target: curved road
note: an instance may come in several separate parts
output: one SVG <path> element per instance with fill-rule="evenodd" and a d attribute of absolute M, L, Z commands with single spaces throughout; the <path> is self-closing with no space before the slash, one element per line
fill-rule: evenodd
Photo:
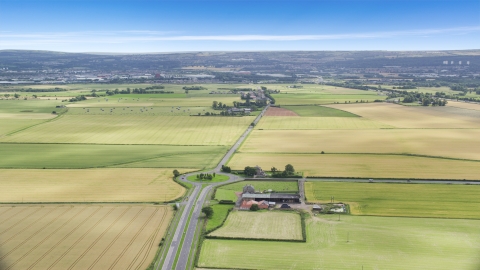
<path fill-rule="evenodd" d="M 253 130 L 254 126 L 250 125 L 242 135 L 229 150 L 212 172 L 229 176 L 230 178 L 228 181 L 207 185 L 202 191 L 202 183 L 192 182 L 188 181 L 187 177 L 197 173 L 194 173 L 180 176 L 180 181 L 193 184 L 194 185 L 194 189 L 185 204 L 184 209 L 179 221 L 164 261 L 162 269 L 167 270 L 173 269 L 180 270 L 184 270 L 188 268 L 187 264 L 195 237 L 195 234 L 202 207 L 206 199 L 207 194 L 216 186 L 241 180 L 243 179 L 236 175 L 221 173 L 221 167 L 228 161 L 252 130 Z M 269 107 L 268 104 L 261 113 L 257 116 L 253 122 L 255 126 Z M 177 266 L 174 269 L 174 262 L 178 254 Z M 160 262 L 155 269 L 160 269 Z M 189 222 L 188 223 L 189 214 L 192 214 Z M 160 256 L 158 261 L 162 261 L 162 256 Z M 183 243 L 181 242 L 184 234 Z"/>

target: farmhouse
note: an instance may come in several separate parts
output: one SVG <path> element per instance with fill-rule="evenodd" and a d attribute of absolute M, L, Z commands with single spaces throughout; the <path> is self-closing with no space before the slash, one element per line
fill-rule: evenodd
<path fill-rule="evenodd" d="M 243 188 L 243 192 L 241 195 L 242 204 L 245 202 L 251 201 L 262 202 L 262 201 L 280 203 L 300 203 L 300 194 L 278 193 L 256 193 L 254 187 L 251 185 L 247 185 Z"/>

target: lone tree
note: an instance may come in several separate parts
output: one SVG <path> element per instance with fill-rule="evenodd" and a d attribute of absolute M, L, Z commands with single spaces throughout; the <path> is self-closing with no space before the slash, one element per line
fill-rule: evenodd
<path fill-rule="evenodd" d="M 175 178 L 179 176 L 180 175 L 179 171 L 175 169 L 174 171 L 173 169 L 173 174 Z"/>
<path fill-rule="evenodd" d="M 255 175 L 256 171 L 257 170 L 253 167 L 247 166 L 246 168 L 245 166 L 244 173 L 245 175 L 251 177 Z"/>
<path fill-rule="evenodd" d="M 202 213 L 204 213 L 208 219 L 211 219 L 213 216 L 214 212 L 212 207 L 208 206 L 207 207 L 203 207 L 202 209 Z"/>
<path fill-rule="evenodd" d="M 258 204 L 252 204 L 249 210 L 252 211 L 258 211 L 259 209 L 259 208 Z"/>
<path fill-rule="evenodd" d="M 285 167 L 285 171 L 287 175 L 293 175 L 295 171 L 293 165 L 289 164 L 288 163 Z"/>

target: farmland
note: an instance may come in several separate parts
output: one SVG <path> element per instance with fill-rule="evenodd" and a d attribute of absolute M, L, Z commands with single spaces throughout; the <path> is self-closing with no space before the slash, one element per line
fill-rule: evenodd
<path fill-rule="evenodd" d="M 248 139 L 242 146 L 240 152 L 293 153 L 319 153 L 323 151 L 327 153 L 354 153 L 377 154 L 391 154 L 391 153 L 446 157 L 451 158 L 480 160 L 480 145 L 476 143 L 480 135 L 480 129 L 365 129 L 346 132 L 338 130 L 256 130 L 252 132 Z"/>
<path fill-rule="evenodd" d="M 271 189 L 276 192 L 298 192 L 298 185 L 297 181 L 274 181 L 276 182 L 270 181 L 243 181 L 236 183 L 230 184 L 219 187 L 216 191 L 215 199 L 220 200 L 229 200 L 236 201 L 237 199 L 235 192 L 242 192 L 244 185 L 253 185 L 256 191 L 262 191 Z M 245 166 L 250 166 L 249 164 Z"/>
<path fill-rule="evenodd" d="M 0 157 L 9 157 L 7 158 L 0 158 L 0 168 L 5 168 L 28 169 L 35 168 L 39 169 L 46 168 L 62 168 L 66 169 L 75 168 L 122 167 L 169 168 L 175 167 L 180 168 L 199 168 L 210 167 L 216 164 L 221 157 L 225 152 L 227 148 L 223 146 L 189 146 L 155 145 L 110 145 L 88 144 L 32 144 L 2 143 L 0 146 Z"/>
<path fill-rule="evenodd" d="M 216 204 L 211 206 L 213 210 L 214 213 L 211 219 L 208 219 L 207 222 L 205 230 L 208 231 L 213 229 L 216 228 L 222 224 L 222 223 L 226 218 L 229 210 L 233 208 L 234 206 L 235 205 L 221 204 Z"/>
<path fill-rule="evenodd" d="M 278 211 L 261 212 L 233 211 L 228 217 L 224 225 L 220 228 L 209 234 L 209 236 L 231 238 L 243 238 L 266 239 L 289 240 L 302 240 L 302 233 L 300 217 L 297 213 L 282 212 Z"/>
<path fill-rule="evenodd" d="M 110 169 L 56 170 L 22 170 L 0 169 L 0 202 L 4 203 L 49 202 L 161 202 L 173 200 L 183 195 L 185 189 L 172 180 L 172 169 Z"/>
<path fill-rule="evenodd" d="M 326 118 L 318 117 L 285 117 L 280 116 L 276 117 L 264 117 L 257 125 L 256 129 L 268 129 L 281 130 L 290 129 L 299 130 L 322 129 L 369 129 L 392 128 L 392 126 L 376 121 L 369 120 L 369 119 L 354 117 L 324 117 Z"/>
<path fill-rule="evenodd" d="M 235 141 L 251 122 L 254 118 L 246 117 L 196 117 L 180 116 L 176 117 L 158 116 L 148 116 L 130 115 L 126 116 L 116 115 L 99 115 L 95 116 L 81 115 L 65 115 L 50 122 L 30 128 L 1 139 L 5 142 L 17 142 L 64 143 L 84 143 L 107 144 L 158 144 L 181 145 L 230 145 Z"/>
<path fill-rule="evenodd" d="M 305 182 L 305 194 L 309 202 L 330 202 L 330 199 L 333 195 L 336 201 L 348 203 L 352 214 L 361 215 L 424 217 L 451 218 L 461 218 L 480 219 L 480 204 L 477 200 L 480 190 L 480 186 L 456 185 L 426 184 L 396 184 L 374 183 L 353 183 L 331 182 Z"/>
<path fill-rule="evenodd" d="M 199 267 L 207 267 L 253 269 L 362 269 L 400 269 L 476 269 L 480 262 L 478 258 L 480 251 L 480 236 L 478 232 L 479 220 L 456 220 L 425 218 L 374 217 L 362 216 L 343 216 L 339 222 L 337 216 L 325 216 L 321 218 L 313 217 L 307 221 L 307 243 L 284 243 L 263 241 L 227 240 L 220 240 L 208 239 L 204 241 L 199 261 Z"/>
<path fill-rule="evenodd" d="M 273 96 L 276 100 L 276 104 L 281 105 L 310 105 L 333 104 L 337 102 L 342 103 L 354 103 L 362 101 L 360 100 L 371 102 L 378 99 L 381 100 L 385 99 L 385 96 L 380 96 L 372 92 L 362 91 L 358 90 L 359 94 L 327 94 L 305 93 L 296 93 L 276 94 Z"/>
<path fill-rule="evenodd" d="M 2 218 L 0 225 L 0 233 L 2 237 L 2 251 L 0 262 L 4 270 L 27 269 L 116 269 L 121 266 L 130 269 L 144 269 L 149 265 L 155 254 L 159 242 L 164 234 L 172 216 L 171 207 L 146 205 L 124 205 L 120 206 L 102 205 L 31 205 L 19 206 L 0 206 L 0 214 Z"/>
<path fill-rule="evenodd" d="M 299 115 L 299 116 L 306 117 L 357 117 L 359 116 L 348 112 L 337 109 L 321 106 L 310 106 L 306 105 L 308 106 L 285 106 L 281 107 L 292 111 L 293 111 Z"/>
<path fill-rule="evenodd" d="M 478 161 L 469 161 L 400 155 L 384 154 L 386 155 L 372 154 L 313 154 L 291 153 L 286 154 L 270 153 L 238 153 L 229 161 L 229 166 L 236 170 L 240 170 L 247 166 L 254 164 L 258 165 L 264 168 L 270 168 L 273 166 L 280 168 L 286 164 L 291 164 L 295 166 L 296 171 L 304 172 L 304 176 L 370 178 L 405 178 L 428 179 L 456 179 L 461 180 L 465 179 L 474 180 L 479 180 L 480 170 Z"/>

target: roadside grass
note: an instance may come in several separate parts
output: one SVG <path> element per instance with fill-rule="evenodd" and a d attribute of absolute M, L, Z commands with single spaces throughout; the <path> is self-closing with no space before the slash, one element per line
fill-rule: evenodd
<path fill-rule="evenodd" d="M 210 237 L 233 238 L 244 238 L 253 239 L 251 238 L 266 240 L 266 239 L 285 240 L 303 240 L 302 234 L 301 219 L 299 213 L 278 211 L 260 211 L 256 212 L 246 211 L 232 211 L 222 227 L 208 234 Z"/>
<path fill-rule="evenodd" d="M 229 178 L 228 176 L 224 175 L 216 175 L 212 180 L 202 179 L 197 178 L 197 174 L 198 175 L 203 172 L 199 172 L 194 175 L 187 177 L 187 180 L 194 182 L 205 183 L 214 183 L 227 181 Z"/>
<path fill-rule="evenodd" d="M 359 117 L 359 116 L 348 112 L 336 109 L 333 109 L 328 107 L 320 106 L 305 105 L 303 106 L 283 106 L 281 107 L 292 111 L 293 111 L 299 115 L 299 116 L 306 117 Z"/>
<path fill-rule="evenodd" d="M 274 117 L 263 117 L 255 128 L 257 130 L 262 129 L 269 130 L 305 130 L 328 129 L 341 129 L 345 130 L 352 129 L 350 130 L 365 129 L 384 129 L 393 128 L 392 126 L 384 124 L 380 122 L 358 117 L 291 117 L 278 116 Z"/>
<path fill-rule="evenodd" d="M 390 269 L 394 270 L 413 269 L 476 269 L 479 265 L 480 241 L 479 220 L 456 220 L 424 218 L 375 217 L 361 216 L 343 216 L 339 222 L 337 215 L 314 217 L 307 220 L 307 243 L 231 240 L 224 240 L 206 239 L 203 244 L 199 260 L 198 266 L 207 268 L 274 269 L 362 269 Z"/>
<path fill-rule="evenodd" d="M 472 185 L 420 184 L 369 183 L 357 183 L 309 181 L 305 183 L 305 194 L 308 202 L 330 202 L 330 198 L 333 196 L 336 202 L 341 202 L 350 204 L 350 210 L 352 214 L 359 215 L 398 216 L 417 217 L 455 218 L 470 219 L 480 219 L 480 202 L 478 202 L 478 196 L 480 193 L 480 186 Z"/>
<path fill-rule="evenodd" d="M 215 204 L 210 206 L 212 207 L 214 213 L 211 219 L 208 219 L 207 222 L 205 229 L 207 232 L 212 230 L 220 226 L 224 221 L 227 217 L 228 214 L 231 209 L 233 209 L 234 205 L 222 204 Z"/>
<path fill-rule="evenodd" d="M 273 166 L 280 168 L 286 164 L 292 164 L 297 172 L 302 172 L 305 176 L 330 177 L 371 178 L 400 179 L 427 179 L 480 180 L 480 165 L 478 161 L 459 160 L 433 157 L 425 157 L 409 155 L 381 154 L 331 154 L 277 153 L 245 153 L 241 152 L 234 155 L 228 164 L 233 170 L 241 170 L 247 166 L 254 164 L 258 165 L 263 168 L 270 168 Z"/>
<path fill-rule="evenodd" d="M 185 116 L 171 117 L 167 116 L 115 115 L 65 115 L 60 119 L 36 126 L 1 139 L 1 141 L 8 142 L 73 143 L 118 144 L 158 144 L 181 145 L 231 145 L 244 131 L 251 122 L 251 117 L 193 117 Z"/>
<path fill-rule="evenodd" d="M 115 166 L 119 167 L 160 168 L 180 168 L 188 166 L 199 168 L 210 167 L 215 165 L 222 157 L 227 148 L 223 146 L 184 146 L 162 145 L 109 145 L 87 144 L 32 144 L 0 143 L 0 164 L 0 168 L 9 168 L 26 169 L 35 168 L 39 169 L 46 168 L 93 168 Z"/>
<path fill-rule="evenodd" d="M 62 202 L 68 203 L 73 202 L 79 203 L 90 202 L 166 202 L 174 200 L 182 196 L 186 189 L 172 180 L 172 169 L 132 169 L 108 168 L 106 169 L 64 169 L 56 170 L 30 169 L 26 170 L 18 169 L 0 169 L 0 203 L 34 203 L 43 202 L 47 203 Z"/>

